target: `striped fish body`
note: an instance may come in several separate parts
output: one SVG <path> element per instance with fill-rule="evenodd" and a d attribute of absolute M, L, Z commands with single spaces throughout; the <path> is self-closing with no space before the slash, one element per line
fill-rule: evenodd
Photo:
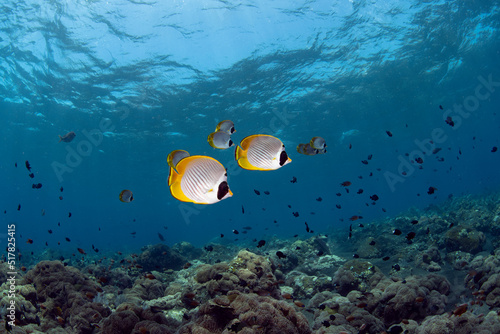
<path fill-rule="evenodd" d="M 168 183 L 172 196 L 181 201 L 199 204 L 212 204 L 220 201 L 233 195 L 227 183 L 227 174 L 223 165 L 213 158 L 206 156 L 189 156 L 180 160 L 175 169 L 171 168 Z"/>
<path fill-rule="evenodd" d="M 283 143 L 278 138 L 268 135 L 259 134 L 249 136 L 243 139 L 235 151 L 235 158 L 239 166 L 248 170 L 260 170 L 262 171 L 275 170 L 291 162 L 291 160 L 286 153 Z"/>

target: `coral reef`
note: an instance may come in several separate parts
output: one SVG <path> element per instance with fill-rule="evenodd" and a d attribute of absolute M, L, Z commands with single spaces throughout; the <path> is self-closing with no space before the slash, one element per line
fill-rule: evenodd
<path fill-rule="evenodd" d="M 0 331 L 9 328 L 11 333 L 129 333 L 133 334 L 162 333 L 170 334 L 221 333 L 303 333 L 307 334 L 338 333 L 395 333 L 418 334 L 467 333 L 500 333 L 500 242 L 494 236 L 500 234 L 500 205 L 497 198 L 473 200 L 467 197 L 448 201 L 446 210 L 436 206 L 429 207 L 424 212 L 414 209 L 395 218 L 378 223 L 368 223 L 352 230 L 352 240 L 347 241 L 338 230 L 304 239 L 292 238 L 288 241 L 273 237 L 262 247 L 251 246 L 243 250 L 232 244 L 211 243 L 200 249 L 186 242 L 169 247 L 163 244 L 145 247 L 141 253 L 124 255 L 115 251 L 107 258 L 67 256 L 63 258 L 60 251 L 44 252 L 42 258 L 55 253 L 62 261 L 42 261 L 20 271 L 15 297 L 9 297 L 8 268 L 5 262 L 0 262 L 0 278 L 5 278 L 1 285 L 0 312 L 4 318 L 13 299 L 16 316 L 15 327 L 10 330 L 8 323 L 2 324 Z M 34 261 L 34 256 L 27 256 L 28 261 Z M 401 233 L 392 233 L 399 228 Z"/>

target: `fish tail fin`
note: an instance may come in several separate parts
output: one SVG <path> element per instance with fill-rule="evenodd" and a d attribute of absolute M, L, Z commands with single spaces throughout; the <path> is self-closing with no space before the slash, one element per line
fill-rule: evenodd
<path fill-rule="evenodd" d="M 59 140 L 58 142 L 61 142 L 63 139 L 64 138 L 60 135 L 58 135 L 60 139 Z"/>

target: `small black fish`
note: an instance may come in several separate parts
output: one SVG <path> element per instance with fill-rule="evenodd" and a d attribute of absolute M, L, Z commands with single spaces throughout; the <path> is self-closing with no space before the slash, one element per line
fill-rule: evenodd
<path fill-rule="evenodd" d="M 374 201 L 377 201 L 379 199 L 378 195 L 374 194 L 375 195 L 370 196 L 370 199 Z"/>
<path fill-rule="evenodd" d="M 129 234 L 133 235 L 136 235 L 136 232 L 134 231 Z"/>
<path fill-rule="evenodd" d="M 289 204 L 287 205 L 289 209 L 290 208 L 293 207 Z"/>
<path fill-rule="evenodd" d="M 448 116 L 446 120 L 445 119 L 446 124 L 451 125 L 449 126 L 454 127 L 455 124 L 454 121 L 453 121 L 451 116 Z"/>
<path fill-rule="evenodd" d="M 245 212 L 243 204 L 242 207 L 242 214 L 246 213 Z"/>
<path fill-rule="evenodd" d="M 364 190 L 363 189 L 359 189 L 357 192 L 357 194 L 362 194 Z"/>
<path fill-rule="evenodd" d="M 21 208 L 21 204 L 19 204 L 17 209 L 19 212 Z"/>
<path fill-rule="evenodd" d="M 64 192 L 62 191 L 64 190 L 62 186 L 60 188 L 60 192 Z"/>
<path fill-rule="evenodd" d="M 254 191 L 256 195 L 260 195 L 260 191 L 255 189 L 254 190 Z"/>
<path fill-rule="evenodd" d="M 48 231 L 49 234 L 52 234 L 53 232 L 50 228 Z"/>
<path fill-rule="evenodd" d="M 34 173 L 30 173 L 29 176 L 30 178 L 34 178 Z"/>
<path fill-rule="evenodd" d="M 371 241 L 370 241 L 369 245 L 373 246 L 377 243 L 373 240 Z"/>
<path fill-rule="evenodd" d="M 352 232 L 350 231 L 348 235 L 348 239 L 351 239 L 352 237 Z"/>
<path fill-rule="evenodd" d="M 381 260 L 386 261 L 387 261 L 391 258 L 388 256 L 385 257 Z"/>
<path fill-rule="evenodd" d="M 450 223 L 448 227 L 448 228 L 452 228 L 454 225 L 454 223 Z"/>
<path fill-rule="evenodd" d="M 439 105 L 439 109 L 443 110 L 443 106 L 441 105 Z"/>
<path fill-rule="evenodd" d="M 396 271 L 400 271 L 401 269 L 400 265 L 399 264 L 395 264 L 391 267 Z"/>
<path fill-rule="evenodd" d="M 29 161 L 26 160 L 25 163 L 25 165 L 28 171 L 31 172 L 31 166 L 29 162 Z"/>
<path fill-rule="evenodd" d="M 205 246 L 204 249 L 209 252 L 213 251 L 213 246 L 211 245 L 207 245 L 209 246 Z"/>
<path fill-rule="evenodd" d="M 231 231 L 235 234 L 240 234 L 238 233 L 240 232 L 235 229 L 234 229 Z"/>
<path fill-rule="evenodd" d="M 321 256 L 325 253 L 324 252 L 320 250 L 317 254 L 317 256 Z"/>
<path fill-rule="evenodd" d="M 32 188 L 34 189 L 38 189 L 42 188 L 42 184 L 40 183 L 36 184 L 32 184 Z"/>
<path fill-rule="evenodd" d="M 431 152 L 434 154 L 436 154 L 443 149 L 440 148 L 436 148 Z"/>
<path fill-rule="evenodd" d="M 264 194 L 269 195 L 270 195 L 270 192 L 266 190 L 265 192 L 264 190 Z"/>
<path fill-rule="evenodd" d="M 289 182 L 294 183 L 298 182 L 297 181 L 297 178 L 294 176 L 293 176 L 291 181 Z"/>
<path fill-rule="evenodd" d="M 308 222 L 305 222 L 306 228 L 306 232 L 310 232 L 310 229 L 307 223 Z"/>
<path fill-rule="evenodd" d="M 498 149 L 495 145 L 491 150 L 492 153 L 497 152 Z"/>
<path fill-rule="evenodd" d="M 15 166 L 17 169 L 18 164 L 17 166 L 17 162 L 15 162 Z"/>
<path fill-rule="evenodd" d="M 278 252 L 277 250 L 276 255 L 279 259 L 283 259 L 287 257 L 286 256 L 283 252 L 279 251 Z"/>
<path fill-rule="evenodd" d="M 96 253 L 99 252 L 98 248 L 95 248 L 94 250 Z"/>
<path fill-rule="evenodd" d="M 336 195 L 340 197 L 341 195 L 341 193 L 336 193 Z"/>
<path fill-rule="evenodd" d="M 359 258 L 359 255 L 357 254 L 353 254 L 353 258 Z"/>
<path fill-rule="evenodd" d="M 58 222 L 58 226 L 60 226 L 60 222 Z"/>
<path fill-rule="evenodd" d="M 352 144 L 350 143 L 349 145 L 349 149 L 352 149 Z"/>
<path fill-rule="evenodd" d="M 371 160 L 373 156 L 372 154 L 369 154 L 367 158 L 367 160 Z"/>
<path fill-rule="evenodd" d="M 317 200 L 316 201 L 320 202 L 323 200 L 321 199 L 323 198 L 319 197 L 315 199 Z"/>
<path fill-rule="evenodd" d="M 277 220 L 274 220 L 273 222 L 274 224 L 278 223 Z"/>
<path fill-rule="evenodd" d="M 395 235 L 401 235 L 402 233 L 402 231 L 398 229 L 394 229 L 392 233 Z"/>
<path fill-rule="evenodd" d="M 336 208 L 339 209 L 341 209 L 341 205 L 340 204 L 336 204 Z"/>
<path fill-rule="evenodd" d="M 224 236 L 224 234 L 220 234 L 220 237 L 223 238 Z"/>
<path fill-rule="evenodd" d="M 416 235 L 416 233 L 414 232 L 409 232 L 406 236 L 405 238 L 408 240 L 412 240 Z"/>
<path fill-rule="evenodd" d="M 362 224 L 358 224 L 359 227 L 363 228 L 365 226 Z"/>
<path fill-rule="evenodd" d="M 299 213 L 298 212 L 294 212 L 292 213 L 294 217 L 299 217 Z"/>
<path fill-rule="evenodd" d="M 71 217 L 72 215 L 72 213 L 70 211 L 68 214 L 68 217 Z"/>
<path fill-rule="evenodd" d="M 417 157 L 415 160 L 415 162 L 420 163 L 418 164 L 423 164 L 424 161 L 423 160 L 421 157 Z"/>
<path fill-rule="evenodd" d="M 431 186 L 431 188 L 430 186 L 427 192 L 429 195 L 434 194 L 435 190 L 437 190 L 437 188 Z"/>
<path fill-rule="evenodd" d="M 418 224 L 418 220 L 413 220 L 412 219 L 411 224 L 414 225 Z"/>
<path fill-rule="evenodd" d="M 352 224 L 350 224 L 349 229 L 349 231 L 352 231 Z"/>
<path fill-rule="evenodd" d="M 160 233 L 159 232 L 157 233 L 159 238 L 161 241 L 165 241 L 165 240 L 164 236 Z"/>
<path fill-rule="evenodd" d="M 65 236 L 65 240 L 68 242 L 72 241 L 69 239 L 71 238 L 66 237 Z"/>
<path fill-rule="evenodd" d="M 362 160 L 361 162 L 366 165 L 368 164 L 368 161 L 366 160 Z"/>
<path fill-rule="evenodd" d="M 386 209 L 384 208 L 381 209 L 383 210 L 381 211 L 386 212 Z"/>
<path fill-rule="evenodd" d="M 386 132 L 389 137 L 392 137 L 393 136 L 392 132 L 387 130 Z"/>
<path fill-rule="evenodd" d="M 264 240 L 260 240 L 258 243 L 257 248 L 259 248 L 263 247 L 266 243 L 266 241 Z"/>

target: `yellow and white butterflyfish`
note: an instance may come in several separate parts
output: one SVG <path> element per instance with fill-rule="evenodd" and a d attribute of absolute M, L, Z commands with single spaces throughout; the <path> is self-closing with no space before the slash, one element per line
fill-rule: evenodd
<path fill-rule="evenodd" d="M 316 136 L 312 138 L 310 142 L 310 146 L 315 149 L 322 150 L 323 150 L 327 147 L 326 142 L 327 141 L 323 138 L 318 136 Z"/>
<path fill-rule="evenodd" d="M 215 132 L 219 131 L 223 131 L 229 134 L 230 135 L 234 133 L 235 131 L 234 124 L 232 121 L 228 120 L 224 120 L 224 121 L 219 122 L 217 126 L 216 127 Z"/>
<path fill-rule="evenodd" d="M 307 144 L 299 144 L 297 147 L 297 152 L 306 155 L 315 155 L 319 153 L 319 150 L 312 147 L 311 146 L 308 142 Z"/>
<path fill-rule="evenodd" d="M 248 170 L 260 170 L 262 171 L 275 170 L 291 162 L 285 150 L 283 143 L 277 138 L 269 135 L 259 134 L 246 137 L 241 141 L 240 146 L 237 146 L 235 152 L 235 158 L 239 166 Z"/>
<path fill-rule="evenodd" d="M 207 139 L 208 143 L 214 148 L 219 149 L 226 149 L 233 146 L 234 142 L 231 140 L 230 135 L 226 132 L 222 131 L 218 131 L 210 134 Z"/>
<path fill-rule="evenodd" d="M 190 202 L 198 204 L 211 204 L 216 203 L 233 195 L 227 183 L 227 174 L 226 170 L 222 164 L 213 158 L 206 156 L 195 155 L 184 158 L 177 163 L 176 168 L 170 168 L 170 172 L 168 182 L 172 196 L 177 199 L 184 202 Z"/>

